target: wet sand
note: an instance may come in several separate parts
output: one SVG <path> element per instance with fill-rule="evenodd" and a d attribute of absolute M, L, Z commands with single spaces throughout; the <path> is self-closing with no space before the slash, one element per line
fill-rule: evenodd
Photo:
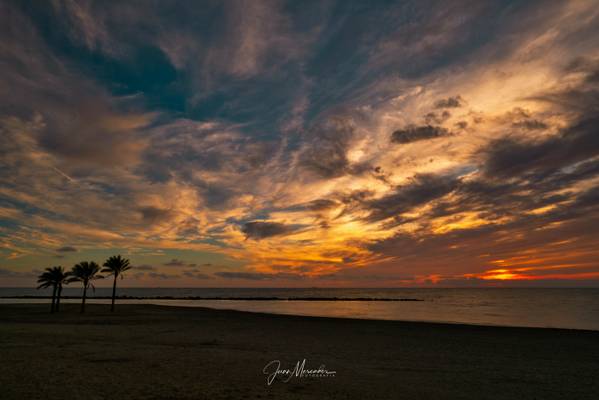
<path fill-rule="evenodd" d="M 63 304 L 60 314 L 48 314 L 49 306 L 36 304 L 0 305 L 0 399 L 357 399 L 596 399 L 599 395 L 599 332 L 552 329 L 518 328 L 285 316 L 208 309 L 143 305 L 120 305 L 112 315 L 107 306 L 90 304 L 82 316 L 76 304 Z M 287 383 L 282 375 L 269 386 L 263 370 L 270 361 L 279 360 L 282 368 L 292 369 L 305 358 L 305 369 L 316 369 L 322 365 L 337 374 L 326 377 L 291 377 Z"/>

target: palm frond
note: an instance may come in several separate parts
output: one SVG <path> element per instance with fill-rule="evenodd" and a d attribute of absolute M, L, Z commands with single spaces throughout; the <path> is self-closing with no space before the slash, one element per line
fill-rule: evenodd
<path fill-rule="evenodd" d="M 47 267 L 44 272 L 38 276 L 37 284 L 39 283 L 38 289 L 42 288 L 46 288 L 50 286 L 56 285 L 60 285 L 67 282 L 68 274 L 64 272 L 63 266 Z"/>
<path fill-rule="evenodd" d="M 53 285 L 51 282 L 46 282 L 42 284 L 37 287 L 36 289 L 38 289 L 38 290 L 43 288 L 47 288 Z"/>
<path fill-rule="evenodd" d="M 100 271 L 100 266 L 96 263 L 92 261 L 88 262 L 86 261 L 82 261 L 74 266 L 68 274 L 67 272 L 67 283 L 72 282 L 82 282 L 86 287 L 91 280 L 100 279 L 104 277 L 98 274 Z"/>
<path fill-rule="evenodd" d="M 114 275 L 116 276 L 120 275 L 131 268 L 129 260 L 118 255 L 119 256 L 113 256 L 109 257 L 103 265 L 104 267 L 101 272 L 105 272 L 110 275 Z"/>

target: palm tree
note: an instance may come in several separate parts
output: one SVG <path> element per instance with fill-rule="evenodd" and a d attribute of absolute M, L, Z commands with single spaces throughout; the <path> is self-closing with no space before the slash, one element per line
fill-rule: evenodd
<path fill-rule="evenodd" d="M 55 303 L 57 288 L 55 281 L 53 272 L 53 268 L 46 268 L 44 272 L 39 275 L 37 283 L 41 284 L 37 288 L 38 290 L 42 288 L 47 288 L 51 286 L 53 287 L 52 299 L 51 304 L 51 313 L 54 313 L 55 309 Z"/>
<path fill-rule="evenodd" d="M 54 282 L 56 294 L 56 302 L 54 306 L 54 311 L 58 312 L 60 308 L 60 297 L 62 293 L 62 285 L 67 285 L 69 277 L 69 273 L 64 270 L 61 266 L 52 268 L 52 273 L 54 277 Z"/>
<path fill-rule="evenodd" d="M 95 288 L 92 281 L 94 280 L 104 278 L 100 275 L 97 275 L 100 270 L 100 266 L 96 263 L 92 261 L 90 262 L 83 261 L 75 265 L 69 273 L 71 277 L 68 280 L 68 282 L 76 282 L 74 281 L 82 282 L 83 286 L 83 291 L 81 309 L 82 314 L 85 310 L 85 305 L 87 289 L 90 285 L 95 291 Z"/>
<path fill-rule="evenodd" d="M 54 272 L 56 284 L 58 289 L 57 290 L 55 309 L 56 312 L 59 312 L 60 302 L 63 284 L 68 284 L 70 273 L 66 272 L 65 271 L 62 266 L 57 266 L 59 267 L 54 267 Z"/>
<path fill-rule="evenodd" d="M 56 267 L 47 268 L 38 278 L 38 283 L 40 283 L 37 289 L 50 287 L 51 285 L 53 288 L 52 300 L 51 307 L 51 312 L 59 311 L 60 300 L 62 289 L 62 285 L 67 283 L 68 273 L 65 272 L 62 266 L 54 266 Z"/>
<path fill-rule="evenodd" d="M 115 307 L 116 288 L 116 284 L 118 276 L 121 276 L 121 280 L 123 277 L 123 273 L 131 268 L 130 264 L 128 259 L 123 258 L 119 255 L 109 257 L 103 265 L 105 267 L 100 271 L 108 273 L 108 276 L 113 275 L 114 277 L 112 295 L 111 312 L 113 312 Z"/>

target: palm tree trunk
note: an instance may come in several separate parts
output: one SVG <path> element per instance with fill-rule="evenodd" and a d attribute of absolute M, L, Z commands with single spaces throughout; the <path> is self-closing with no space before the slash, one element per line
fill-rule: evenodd
<path fill-rule="evenodd" d="M 57 285 L 54 285 L 53 288 L 52 298 L 51 305 L 51 313 L 54 313 L 55 309 L 55 302 L 57 290 Z"/>
<path fill-rule="evenodd" d="M 82 298 L 81 311 L 79 312 L 84 313 L 85 309 L 86 294 L 87 288 L 87 283 L 84 283 L 84 288 Z"/>
<path fill-rule="evenodd" d="M 62 288 L 62 284 L 60 284 L 59 286 L 58 284 L 58 289 L 56 301 L 55 311 L 58 312 L 59 312 L 60 301 Z"/>
<path fill-rule="evenodd" d="M 117 273 L 116 275 L 115 273 L 114 278 L 113 286 L 112 295 L 111 312 L 114 312 L 115 306 L 116 285 L 117 279 Z"/>

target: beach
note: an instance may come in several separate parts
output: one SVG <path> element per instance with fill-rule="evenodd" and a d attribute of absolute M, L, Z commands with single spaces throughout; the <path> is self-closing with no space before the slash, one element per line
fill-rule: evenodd
<path fill-rule="evenodd" d="M 104 305 L 89 304 L 85 314 L 80 314 L 77 304 L 63 304 L 60 314 L 50 314 L 47 304 L 0 305 L 0 386 L 2 399 L 392 399 L 595 399 L 599 390 L 599 331 L 497 327 L 468 325 L 287 316 L 234 311 L 149 305 L 118 305 L 114 314 Z M 321 370 L 320 374 L 297 376 L 278 375 L 269 386 L 267 379 L 278 359 L 281 370 L 294 368 L 304 362 L 305 371 Z"/>

